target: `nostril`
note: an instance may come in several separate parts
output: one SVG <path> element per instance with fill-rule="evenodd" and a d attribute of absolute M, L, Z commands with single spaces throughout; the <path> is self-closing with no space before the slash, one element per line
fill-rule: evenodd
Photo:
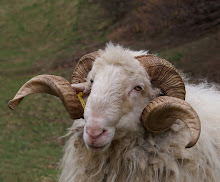
<path fill-rule="evenodd" d="M 103 131 L 102 131 L 98 133 L 92 133 L 94 132 L 90 133 L 92 132 L 88 133 L 89 135 L 92 139 L 96 139 L 102 135 Z"/>
<path fill-rule="evenodd" d="M 88 128 L 86 128 L 86 133 L 91 137 L 89 138 L 95 139 L 99 138 L 102 134 L 106 132 L 108 130 L 106 130 L 99 128 L 94 129 Z"/>

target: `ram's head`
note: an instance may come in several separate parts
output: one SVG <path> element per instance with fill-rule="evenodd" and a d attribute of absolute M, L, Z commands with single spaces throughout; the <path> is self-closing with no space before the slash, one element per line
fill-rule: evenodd
<path fill-rule="evenodd" d="M 56 96 L 60 98 L 69 114 L 72 119 L 77 119 L 84 116 L 85 122 L 83 138 L 87 147 L 90 151 L 100 152 L 106 150 L 114 139 L 118 139 L 129 130 L 135 130 L 141 122 L 146 129 L 151 132 L 161 132 L 169 128 L 178 119 L 182 120 L 188 127 L 191 135 L 191 140 L 186 147 L 191 147 L 195 145 L 200 135 L 200 121 L 197 114 L 189 104 L 184 101 L 185 97 L 185 88 L 184 83 L 179 73 L 170 63 L 165 60 L 153 55 L 143 55 L 135 56 L 134 53 L 119 46 L 108 45 L 106 50 L 92 53 L 81 58 L 76 67 L 73 74 L 71 84 L 63 78 L 51 75 L 41 75 L 33 78 L 23 85 L 13 99 L 9 103 L 10 109 L 15 109 L 22 99 L 26 96 L 33 93 L 48 93 Z M 86 104 L 84 110 L 77 94 L 83 92 L 83 97 Z"/>

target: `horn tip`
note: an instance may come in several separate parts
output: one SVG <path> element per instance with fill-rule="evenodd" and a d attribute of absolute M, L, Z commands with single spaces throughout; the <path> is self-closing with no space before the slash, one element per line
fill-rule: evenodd
<path fill-rule="evenodd" d="M 16 109 L 13 107 L 12 101 L 11 99 L 8 103 L 8 107 L 12 110 Z"/>
<path fill-rule="evenodd" d="M 14 100 L 10 100 L 8 103 L 8 107 L 12 110 L 15 110 L 17 107 L 17 105 Z"/>
<path fill-rule="evenodd" d="M 194 144 L 188 143 L 185 148 L 190 148 L 194 146 Z"/>
<path fill-rule="evenodd" d="M 198 142 L 192 141 L 190 141 L 186 146 L 185 148 L 191 148 Z"/>

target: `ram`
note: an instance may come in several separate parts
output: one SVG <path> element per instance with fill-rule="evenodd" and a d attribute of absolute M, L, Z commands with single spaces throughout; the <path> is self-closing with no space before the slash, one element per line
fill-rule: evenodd
<path fill-rule="evenodd" d="M 61 77 L 50 75 L 40 75 L 33 78 L 23 85 L 13 99 L 9 103 L 10 109 L 15 109 L 24 97 L 33 93 L 49 93 L 60 98 L 74 122 L 66 136 L 69 137 L 64 149 L 64 155 L 61 161 L 61 172 L 59 182 L 113 182 L 141 182 L 145 181 L 156 182 L 204 182 L 219 181 L 220 176 L 220 93 L 217 86 L 203 83 L 196 85 L 188 84 L 182 77 L 172 64 L 163 59 L 143 51 L 135 52 L 117 45 L 108 44 L 105 49 L 88 54 L 81 58 L 74 70 L 71 83 Z"/>

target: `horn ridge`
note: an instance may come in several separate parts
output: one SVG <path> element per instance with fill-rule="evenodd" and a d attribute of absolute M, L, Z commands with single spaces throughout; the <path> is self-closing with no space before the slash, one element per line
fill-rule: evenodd
<path fill-rule="evenodd" d="M 196 112 L 188 103 L 184 101 L 186 92 L 185 89 L 185 85 L 183 80 L 176 68 L 169 62 L 159 57 L 152 55 L 144 55 L 136 57 L 136 58 L 143 66 L 150 77 L 152 85 L 159 87 L 165 96 L 158 97 L 150 102 L 145 108 L 142 113 L 141 118 L 142 123 L 146 129 L 150 131 L 155 133 L 164 131 L 171 127 L 172 124 L 178 119 L 182 120 L 187 126 L 190 132 L 191 137 L 191 141 L 187 144 L 186 148 L 189 148 L 195 145 L 199 138 L 201 130 L 200 120 Z"/>
<path fill-rule="evenodd" d="M 82 57 L 77 64 L 72 75 L 71 82 L 71 84 L 73 84 L 85 82 L 85 78 L 86 79 L 89 72 L 90 70 L 91 72 L 93 62 L 98 55 L 98 54 L 97 50 L 96 52 L 93 52 Z"/>
<path fill-rule="evenodd" d="M 65 79 L 61 77 L 53 75 L 39 75 L 34 77 L 25 83 L 19 90 L 15 96 L 8 104 L 9 108 L 13 110 L 16 109 L 19 104 L 23 99 L 26 96 L 36 93 L 46 93 L 59 97 L 66 109 L 70 116 L 70 118 L 75 119 L 81 118 L 83 115 L 83 109 L 74 89 L 71 86 L 69 82 Z"/>
<path fill-rule="evenodd" d="M 143 66 L 150 77 L 151 79 L 152 84 L 160 88 L 165 94 L 166 95 L 176 97 L 184 100 L 185 98 L 185 85 L 182 78 L 176 68 L 170 63 L 164 59 L 158 57 L 153 55 L 141 55 L 143 56 L 139 56 L 135 57 Z"/>
<path fill-rule="evenodd" d="M 195 145 L 199 138 L 201 130 L 201 125 L 199 117 L 196 112 L 186 101 L 173 97 L 166 96 L 162 96 L 155 99 L 148 104 L 144 110 L 141 117 L 142 123 L 146 129 L 150 131 L 155 133 L 162 132 L 166 130 L 178 119 L 179 119 L 185 123 L 188 128 L 190 132 L 191 139 L 189 143 L 187 144 L 186 148 L 189 148 Z"/>

